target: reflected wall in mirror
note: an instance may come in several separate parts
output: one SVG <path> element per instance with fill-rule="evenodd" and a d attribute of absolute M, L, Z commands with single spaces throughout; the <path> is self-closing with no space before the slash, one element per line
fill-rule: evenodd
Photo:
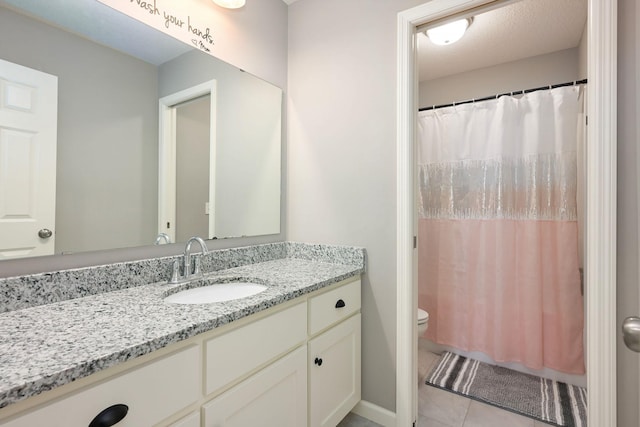
<path fill-rule="evenodd" d="M 57 77 L 57 141 L 55 178 L 55 209 L 55 221 L 51 224 L 39 224 L 26 233 L 36 244 L 8 241 L 4 233 L 0 233 L 0 260 L 33 255 L 29 247 L 45 244 L 48 239 L 36 236 L 41 229 L 51 229 L 53 247 L 48 254 L 56 254 L 149 245 L 154 243 L 159 233 L 169 231 L 179 242 L 194 231 L 186 226 L 180 231 L 180 217 L 186 225 L 198 221 L 213 224 L 202 237 L 219 238 L 276 234 L 280 232 L 280 186 L 282 93 L 280 89 L 200 51 L 196 50 L 97 2 L 83 0 L 42 2 L 34 0 L 0 0 L 0 39 L 15 41 L 0 44 L 0 59 Z M 188 196 L 209 186 L 214 199 L 200 199 L 192 210 L 181 200 L 173 203 L 176 209 L 165 217 L 159 204 L 168 194 L 157 192 L 160 185 L 159 100 L 184 90 L 214 80 L 217 91 L 212 96 L 211 123 L 203 124 L 193 120 L 171 122 L 171 132 L 177 132 L 176 123 L 210 130 L 208 146 L 210 162 L 199 173 L 194 158 L 202 158 L 203 154 L 179 153 L 183 148 L 194 143 L 177 144 L 170 157 L 162 159 L 191 176 L 192 181 L 176 194 L 174 182 L 172 197 Z M 18 212 L 5 200 L 6 190 L 29 175 L 9 176 L 0 169 L 0 220 L 8 218 L 12 231 L 21 223 L 33 223 L 29 213 Z M 8 147 L 16 146 L 18 138 L 7 138 L 13 126 L 0 122 L 0 168 L 8 169 Z M 43 194 L 19 201 L 28 210 L 41 201 Z M 40 161 L 37 150 L 30 155 L 36 170 Z M 183 158 L 182 166 L 176 166 L 176 158 Z"/>

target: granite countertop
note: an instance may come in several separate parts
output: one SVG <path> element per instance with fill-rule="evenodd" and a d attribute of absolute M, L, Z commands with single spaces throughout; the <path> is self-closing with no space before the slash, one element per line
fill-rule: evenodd
<path fill-rule="evenodd" d="M 0 314 L 0 408 L 71 382 L 117 364 L 137 357 L 279 304 L 364 272 L 363 265 L 346 265 L 302 259 L 285 258 L 216 271 L 205 277 L 239 277 L 253 279 L 268 286 L 267 290 L 251 297 L 220 303 L 193 305 L 172 304 L 164 302 L 163 298 L 174 285 L 163 283 L 144 285 L 9 312 Z"/>

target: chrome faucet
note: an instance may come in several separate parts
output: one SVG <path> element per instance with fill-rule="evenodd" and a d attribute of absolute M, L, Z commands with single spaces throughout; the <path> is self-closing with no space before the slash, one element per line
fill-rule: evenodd
<path fill-rule="evenodd" d="M 160 245 L 162 242 L 164 240 L 166 244 L 170 244 L 171 243 L 171 239 L 169 235 L 165 233 L 162 232 L 158 234 L 156 239 L 154 243 L 154 245 Z"/>
<path fill-rule="evenodd" d="M 179 276 L 179 260 L 174 261 L 172 274 L 169 283 L 173 284 L 187 281 L 193 278 L 197 278 L 202 276 L 202 272 L 200 268 L 200 257 L 195 258 L 193 272 L 191 266 L 192 262 L 191 261 L 192 256 L 191 251 L 191 246 L 193 242 L 197 242 L 200 246 L 202 251 L 202 255 L 207 254 L 208 250 L 205 241 L 199 237 L 191 237 L 186 243 L 183 256 L 183 273 L 181 279 Z"/>
<path fill-rule="evenodd" d="M 206 244 L 202 238 L 198 237 L 191 237 L 187 242 L 185 247 L 184 254 L 184 269 L 183 273 L 184 279 L 188 280 L 192 275 L 196 276 L 200 276 L 203 274 L 200 270 L 200 258 L 196 258 L 194 263 L 195 265 L 193 273 L 191 271 L 191 246 L 194 241 L 198 243 L 201 247 L 202 255 L 207 254 L 208 250 Z"/>

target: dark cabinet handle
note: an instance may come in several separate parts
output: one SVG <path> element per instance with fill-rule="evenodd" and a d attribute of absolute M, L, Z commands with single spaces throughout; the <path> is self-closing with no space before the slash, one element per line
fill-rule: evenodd
<path fill-rule="evenodd" d="M 314 361 L 315 364 L 319 366 L 321 366 L 323 362 L 324 361 L 320 358 L 316 357 Z"/>
<path fill-rule="evenodd" d="M 128 406 L 123 404 L 116 404 L 105 409 L 96 416 L 91 422 L 88 427 L 109 427 L 114 425 L 124 419 L 128 412 Z"/>
<path fill-rule="evenodd" d="M 336 302 L 335 307 L 336 308 L 341 308 L 345 307 L 346 304 L 345 303 L 342 299 L 340 299 Z"/>

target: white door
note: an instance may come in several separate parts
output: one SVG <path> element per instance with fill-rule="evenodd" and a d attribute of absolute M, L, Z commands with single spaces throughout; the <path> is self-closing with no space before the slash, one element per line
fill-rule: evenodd
<path fill-rule="evenodd" d="M 635 386 L 637 388 L 631 392 L 635 392 L 638 399 L 637 406 L 633 406 L 637 418 L 633 421 L 625 420 L 627 422 L 634 422 L 636 426 L 640 420 L 640 414 L 637 412 L 640 407 L 640 394 L 637 393 L 640 388 L 640 370 L 638 366 L 640 358 L 640 328 L 640 317 L 636 316 L 629 316 L 624 319 L 622 326 L 623 336 L 623 340 L 626 347 L 621 350 L 625 353 L 620 359 L 621 361 L 618 367 L 618 380 L 623 386 L 626 394 Z M 625 378 L 631 373 L 636 373 L 633 383 L 629 385 Z M 621 399 L 623 403 L 631 404 L 635 403 L 626 399 L 623 395 Z M 629 410 L 620 414 L 622 419 L 629 416 Z M 631 354 L 626 352 L 634 352 L 637 354 Z"/>
<path fill-rule="evenodd" d="M 57 77 L 0 59 L 0 260 L 31 256 L 54 254 L 57 126 Z"/>
<path fill-rule="evenodd" d="M 640 5 L 636 2 L 618 2 L 618 16 L 625 16 L 619 22 L 619 67 L 625 68 L 635 63 L 636 74 L 624 73 L 618 82 L 618 122 L 618 178 L 617 245 L 621 268 L 617 270 L 616 328 L 612 333 L 618 340 L 616 359 L 617 365 L 617 426 L 640 426 L 640 255 L 637 250 L 640 246 L 640 181 L 637 176 L 640 171 L 640 126 L 638 122 L 638 109 L 640 105 L 640 62 L 640 33 L 638 25 L 640 21 Z M 634 83 L 635 90 L 628 90 L 628 86 Z M 635 27 L 635 36 L 629 31 Z M 622 321 L 622 335 L 620 328 Z"/>

